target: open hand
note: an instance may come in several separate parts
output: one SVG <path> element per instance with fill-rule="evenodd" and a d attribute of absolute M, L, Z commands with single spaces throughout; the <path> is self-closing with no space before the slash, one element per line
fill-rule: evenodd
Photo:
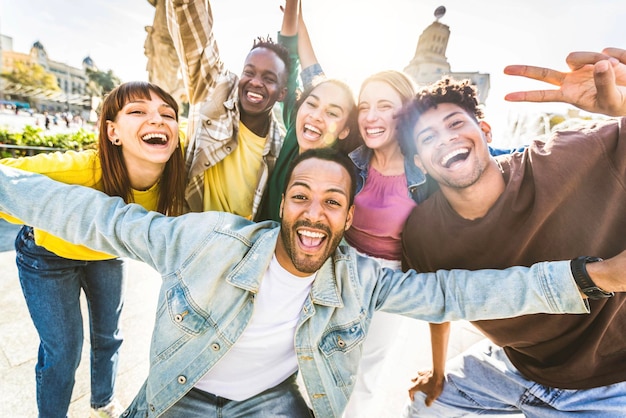
<path fill-rule="evenodd" d="M 583 110 L 596 113 L 601 113 L 611 116 L 626 116 L 626 50 L 615 48 L 606 48 L 601 53 L 593 52 L 573 52 L 568 55 L 566 62 L 570 68 L 570 72 L 562 72 L 548 68 L 523 65 L 509 65 L 504 70 L 505 74 L 525 77 L 545 82 L 559 87 L 559 89 L 526 91 L 510 93 L 505 96 L 505 100 L 512 101 L 543 102 L 562 102 L 571 104 Z"/>

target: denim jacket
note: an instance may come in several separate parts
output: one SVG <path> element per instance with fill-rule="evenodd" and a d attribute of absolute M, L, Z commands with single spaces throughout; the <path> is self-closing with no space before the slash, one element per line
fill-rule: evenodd
<path fill-rule="evenodd" d="M 253 223 L 235 215 L 218 212 L 191 213 L 177 217 L 167 217 L 88 188 L 61 184 L 40 175 L 0 166 L 0 211 L 14 216 L 35 227 L 44 229 L 71 242 L 87 245 L 101 251 L 146 262 L 161 274 L 162 279 L 150 352 L 150 370 L 146 381 L 124 416 L 157 417 L 187 393 L 236 343 L 253 315 L 256 294 L 272 257 L 279 234 L 279 225 L 273 222 Z M 473 272 L 460 270 L 421 274 L 384 269 L 374 260 L 357 255 L 351 247 L 341 245 L 320 269 L 302 308 L 294 339 L 294 346 L 303 380 L 315 414 L 319 417 L 340 417 L 353 388 L 363 342 L 375 310 L 382 310 L 432 322 L 489 319 L 541 312 L 560 313 L 586 313 L 587 309 L 571 276 L 569 262 L 539 263 L 530 268 L 514 267 L 505 271 L 487 270 Z"/>
<path fill-rule="evenodd" d="M 404 157 L 404 167 L 406 175 L 408 188 L 408 194 L 418 205 L 428 197 L 426 185 L 426 177 L 422 171 L 414 163 L 412 158 Z M 353 162 L 357 169 L 357 181 L 356 194 L 361 191 L 367 179 L 370 162 L 373 155 L 373 150 L 362 144 L 360 147 L 350 153 L 349 156 Z"/>

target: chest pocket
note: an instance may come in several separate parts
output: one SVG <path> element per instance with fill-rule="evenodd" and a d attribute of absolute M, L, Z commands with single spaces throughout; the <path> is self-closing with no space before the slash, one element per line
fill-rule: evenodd
<path fill-rule="evenodd" d="M 342 326 L 336 327 L 327 332 L 322 336 L 319 347 L 320 351 L 322 352 L 326 370 L 333 376 L 335 386 L 343 390 L 346 396 L 349 396 L 351 389 L 356 381 L 356 375 L 362 351 L 361 344 L 365 338 L 365 334 L 359 321 Z"/>
<path fill-rule="evenodd" d="M 188 334 L 197 335 L 202 333 L 209 325 L 208 314 L 199 308 L 188 295 L 188 289 L 184 286 L 179 284 L 167 291 L 167 302 L 170 319 L 176 326 Z"/>
<path fill-rule="evenodd" d="M 365 337 L 365 334 L 359 321 L 354 323 L 334 328 L 323 335 L 320 342 L 320 350 L 328 357 L 335 353 L 340 352 L 346 353 L 351 351 L 363 341 Z"/>
<path fill-rule="evenodd" d="M 198 128 L 197 134 L 200 139 L 208 137 L 219 141 L 223 141 L 231 138 L 233 134 L 232 125 L 232 109 L 225 109 L 225 103 L 229 98 L 229 94 L 233 91 L 236 79 L 220 81 L 211 94 L 211 99 L 203 102 L 199 111 L 201 124 Z M 234 106 L 234 100 L 231 100 L 232 105 Z"/>

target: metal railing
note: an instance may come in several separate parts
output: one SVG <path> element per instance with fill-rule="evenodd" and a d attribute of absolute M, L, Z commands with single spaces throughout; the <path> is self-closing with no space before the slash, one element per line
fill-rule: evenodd
<path fill-rule="evenodd" d="M 63 148 L 50 147 L 34 146 L 27 146 L 8 144 L 0 143 L 0 152 L 5 151 L 10 153 L 13 158 L 24 156 L 31 156 L 40 153 L 60 151 L 67 151 Z"/>

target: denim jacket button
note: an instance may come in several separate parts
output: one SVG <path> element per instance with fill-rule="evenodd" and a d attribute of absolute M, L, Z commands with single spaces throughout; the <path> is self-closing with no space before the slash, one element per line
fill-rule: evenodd
<path fill-rule="evenodd" d="M 217 343 L 212 343 L 211 346 L 212 350 L 217 351 L 221 350 L 220 349 L 220 345 Z"/>
<path fill-rule="evenodd" d="M 178 376 L 177 380 L 179 384 L 185 384 L 187 380 L 185 376 L 181 375 L 182 376 Z"/>
<path fill-rule="evenodd" d="M 184 317 L 190 312 L 187 310 L 185 310 L 185 311 L 175 315 L 174 318 L 175 322 L 179 323 L 183 321 Z"/>
<path fill-rule="evenodd" d="M 150 403 L 149 408 L 152 412 L 154 412 L 156 408 L 155 408 L 153 404 L 151 404 Z"/>

